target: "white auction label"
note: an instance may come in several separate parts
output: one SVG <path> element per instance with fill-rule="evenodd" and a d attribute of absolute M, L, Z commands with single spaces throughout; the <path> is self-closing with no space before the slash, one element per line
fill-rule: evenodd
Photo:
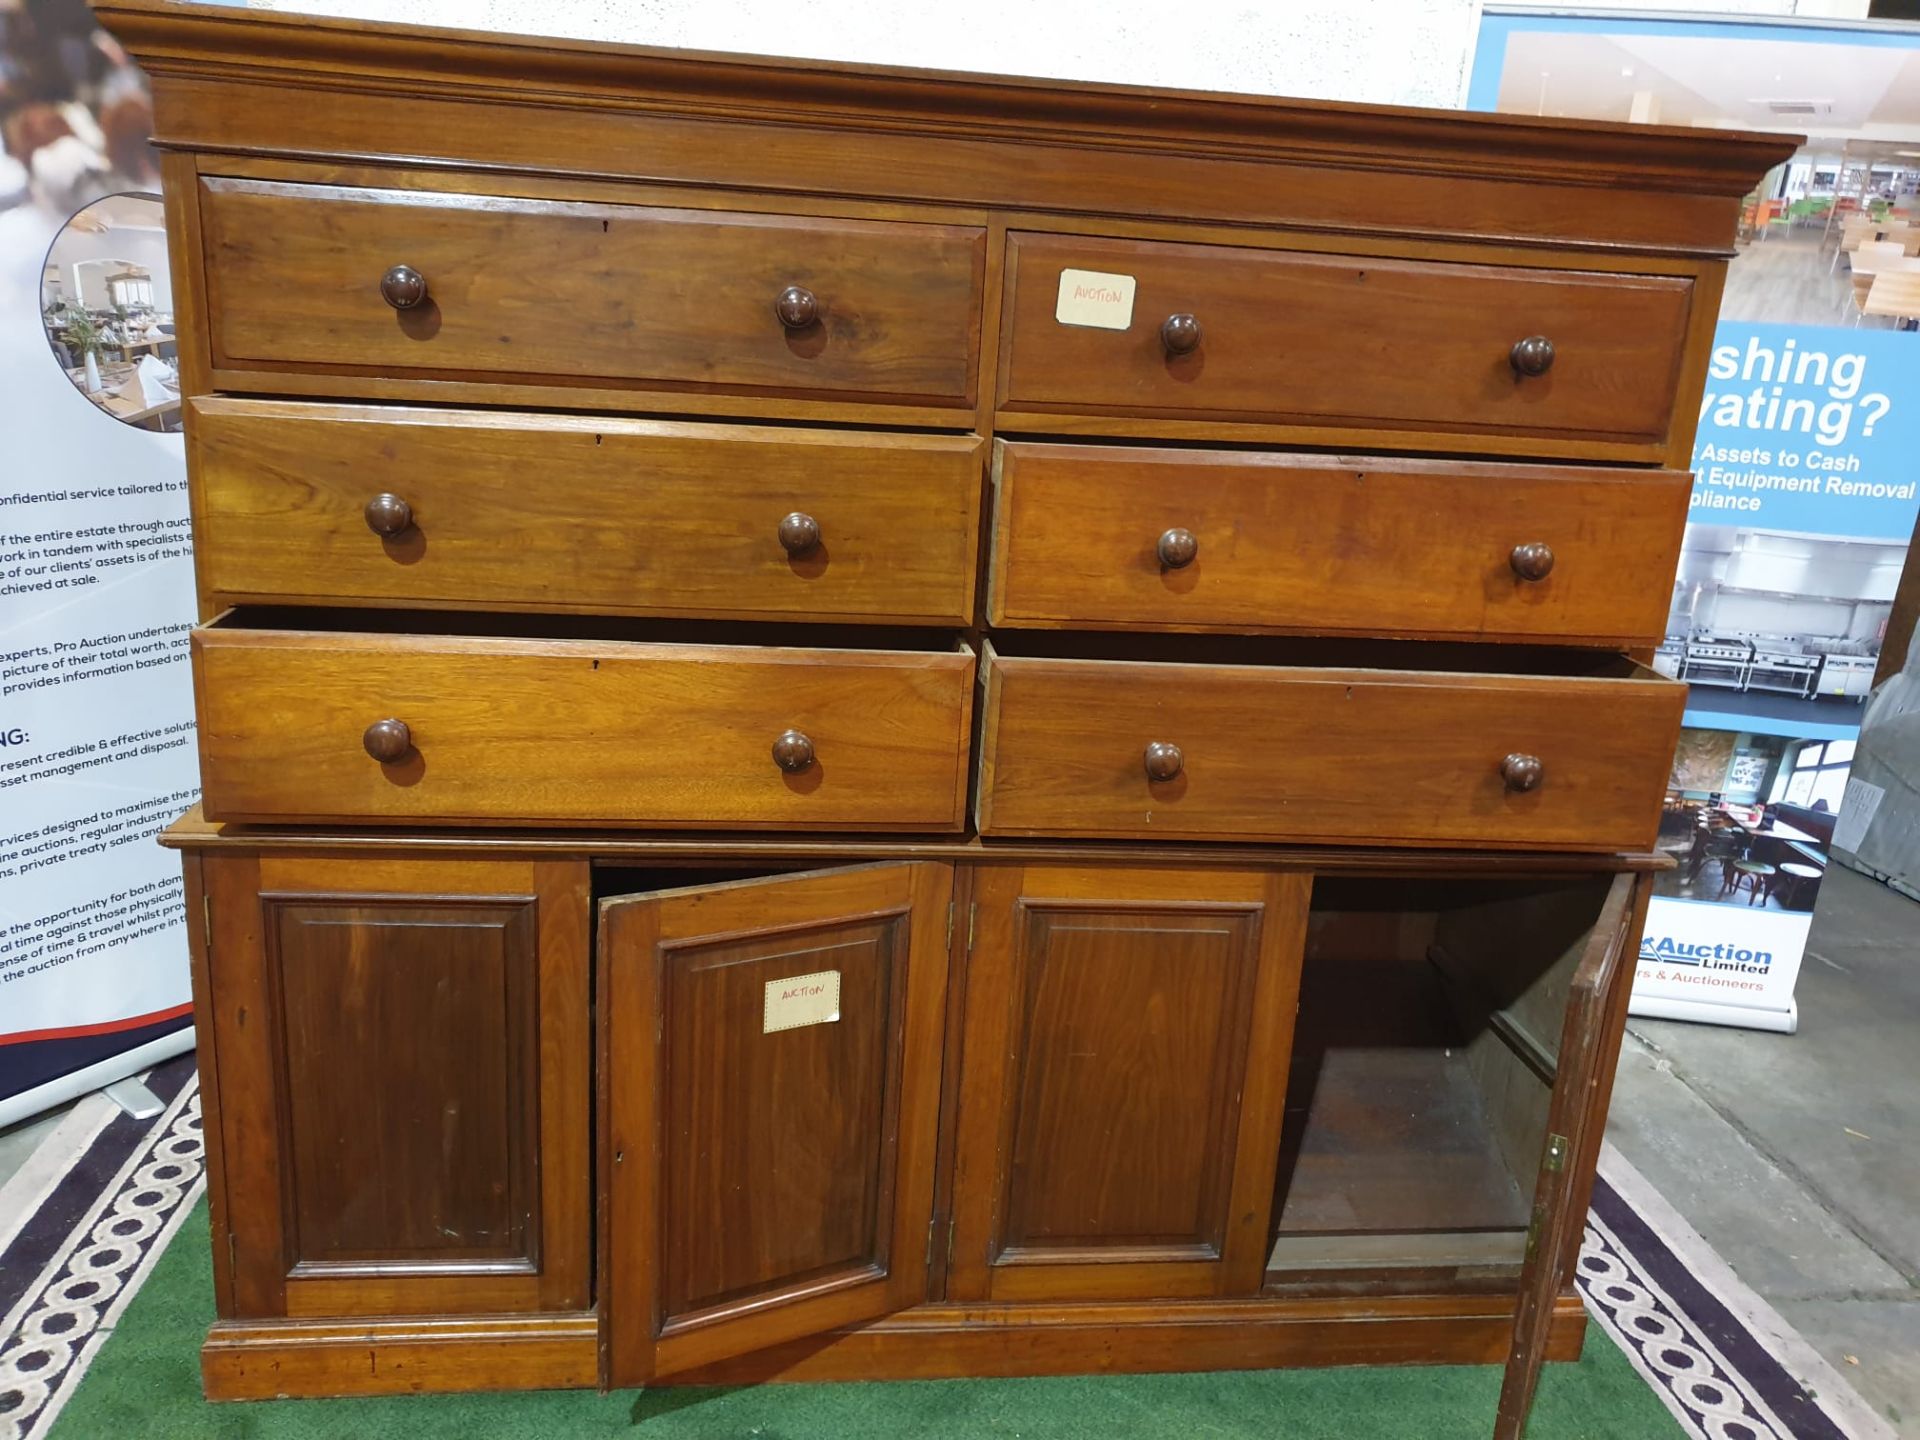
<path fill-rule="evenodd" d="M 1056 308 L 1056 321 L 1066 325 L 1125 330 L 1131 325 L 1136 282 L 1133 276 L 1071 269 L 1061 271 Z"/>
<path fill-rule="evenodd" d="M 811 1025 L 837 1022 L 840 1018 L 839 1008 L 841 979 L 839 971 L 824 971 L 773 981 L 766 982 L 763 1009 L 763 1033 L 773 1033 Z"/>

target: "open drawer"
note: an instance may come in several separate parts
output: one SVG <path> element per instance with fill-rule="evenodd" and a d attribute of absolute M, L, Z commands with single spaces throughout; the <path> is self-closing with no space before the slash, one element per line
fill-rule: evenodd
<path fill-rule="evenodd" d="M 743 645 L 733 627 L 647 627 L 629 623 L 361 612 L 234 610 L 195 631 L 193 643 L 205 814 L 213 820 L 324 820 L 951 831 L 963 826 L 974 658 L 971 650 L 909 631 L 805 629 L 790 646 Z"/>
<path fill-rule="evenodd" d="M 1002 635 L 988 647 L 978 823 L 982 834 L 1221 840 L 1378 842 L 1599 850 L 1633 849 L 1651 845 L 1684 705 L 1685 688 L 1622 656 L 1555 650 L 1489 653 L 1485 648 L 1349 643 L 1246 645 L 1129 637 L 1128 649 L 1169 658 L 1134 662 L 1090 639 L 1093 658 L 1063 659 L 1013 651 L 1031 641 Z"/>

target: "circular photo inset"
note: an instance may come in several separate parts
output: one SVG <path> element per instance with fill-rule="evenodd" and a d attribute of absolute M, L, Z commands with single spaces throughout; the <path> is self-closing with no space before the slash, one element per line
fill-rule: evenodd
<path fill-rule="evenodd" d="M 43 266 L 40 300 L 43 324 L 50 349 L 74 387 L 108 415 L 124 423 L 155 431 L 178 431 L 181 421 L 178 356 L 162 199 L 153 194 L 116 194 L 97 200 L 75 213 L 54 239 Z"/>

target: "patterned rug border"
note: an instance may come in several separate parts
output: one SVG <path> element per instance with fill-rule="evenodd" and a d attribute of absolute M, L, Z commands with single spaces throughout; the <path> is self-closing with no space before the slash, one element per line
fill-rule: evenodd
<path fill-rule="evenodd" d="M 1878 1440 L 1894 1434 L 1787 1325 L 1753 1294 L 1610 1145 L 1596 1187 L 1576 1278 L 1591 1315 L 1694 1440 Z M 141 1122 L 119 1113 L 99 1126 L 0 1250 L 0 1440 L 43 1440 L 154 1264 L 205 1188 L 198 1082 L 190 1054 L 156 1068 L 147 1083 L 167 1103 L 159 1118 Z"/>
<path fill-rule="evenodd" d="M 1590 1315 L 1622 1351 L 1690 1437 L 1708 1440 L 1847 1440 L 1832 1428 L 1790 1428 L 1770 1400 L 1771 1385 L 1756 1382 L 1729 1360 L 1706 1326 L 1675 1303 L 1670 1291 L 1654 1277 L 1669 1272 L 1670 1253 L 1644 1229 L 1637 1236 L 1648 1248 L 1629 1248 L 1619 1232 L 1635 1233 L 1638 1221 L 1602 1177 L 1597 1183 L 1576 1276 Z M 1728 1348 L 1772 1367 L 1771 1358 L 1738 1343 Z M 1612 1214 L 1615 1226 L 1601 1217 Z"/>
<path fill-rule="evenodd" d="M 1668 1309 L 1685 1317 L 1692 1332 L 1707 1338 L 1726 1357 L 1755 1396 L 1779 1417 L 1779 1434 L 1809 1440 L 1899 1440 L 1894 1430 L 1782 1316 L 1754 1291 L 1610 1142 L 1604 1144 L 1590 1219 L 1608 1226 L 1666 1296 Z M 1619 1343 L 1645 1376 L 1639 1339 Z M 1612 1334 L 1615 1330 L 1583 1283 L 1588 1308 Z M 1672 1409 L 1687 1403 L 1671 1397 L 1668 1385 L 1648 1378 Z M 1678 1416 L 1691 1433 L 1701 1433 L 1683 1416 Z"/>
<path fill-rule="evenodd" d="M 198 1077 L 190 1054 L 161 1065 L 144 1078 L 165 1105 L 159 1117 L 140 1121 L 122 1113 L 103 1126 L 0 1253 L 0 1276 L 8 1277 L 6 1308 L 0 1312 L 0 1440 L 41 1440 L 204 1188 L 204 1149 L 200 1128 Z"/>

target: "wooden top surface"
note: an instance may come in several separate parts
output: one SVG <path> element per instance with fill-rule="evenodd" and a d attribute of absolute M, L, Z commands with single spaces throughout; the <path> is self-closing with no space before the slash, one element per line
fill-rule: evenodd
<path fill-rule="evenodd" d="M 187 850 L 283 851 L 346 850 L 395 854 L 540 855 L 633 864 L 724 859 L 770 863 L 817 859 L 823 863 L 889 859 L 1130 864 L 1176 866 L 1268 866 L 1276 869 L 1366 874 L 1509 875 L 1605 871 L 1659 871 L 1675 867 L 1672 856 L 1648 852 L 1584 853 L 1391 848 L 1338 845 L 1199 844 L 1009 839 L 983 840 L 976 836 L 675 833 L 654 831 L 483 829 L 412 826 L 353 827 L 318 825 L 256 826 L 208 821 L 196 804 L 157 837 L 164 848 Z"/>
<path fill-rule="evenodd" d="M 1612 186 L 1724 196 L 1743 196 L 1764 172 L 1797 150 L 1802 136 L 1358 104 L 696 51 L 338 19 L 169 0 L 94 0 L 95 13 L 152 75 L 220 75 L 367 90 L 440 92 L 543 107 L 593 105 L 756 120 L 784 118 L 844 128 L 1057 141 L 1188 155 L 1333 163 L 1349 168 Z"/>

